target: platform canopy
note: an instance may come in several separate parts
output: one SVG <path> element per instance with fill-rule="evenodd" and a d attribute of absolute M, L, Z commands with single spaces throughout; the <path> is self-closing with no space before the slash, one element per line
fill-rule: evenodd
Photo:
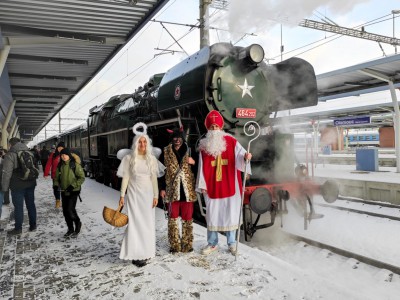
<path fill-rule="evenodd" d="M 0 122 L 3 122 L 12 100 L 16 100 L 15 113 L 11 118 L 11 122 L 17 117 L 21 138 L 28 139 L 37 134 L 107 63 L 169 0 L 11 0 L 1 0 L 0 5 L 0 60 L 5 57 L 5 67 L 0 69 L 0 106 Z"/>
<path fill-rule="evenodd" d="M 317 75 L 318 101 L 318 107 L 310 107 L 291 110 L 289 114 L 291 123 L 297 124 L 303 121 L 306 127 L 310 120 L 318 121 L 322 121 L 329 124 L 335 119 L 350 117 L 371 116 L 371 124 L 362 126 L 369 127 L 367 126 L 375 127 L 393 125 L 393 114 L 395 110 L 394 104 L 391 93 L 395 89 L 400 88 L 400 54 L 394 55 L 359 64 Z M 362 95 L 382 91 L 387 91 L 387 96 L 371 97 L 373 96 L 363 97 L 360 102 L 357 97 Z M 278 118 L 284 117 L 288 116 L 288 112 L 278 113 Z M 354 96 L 357 98 L 345 98 Z M 388 83 L 392 82 L 392 86 Z"/>
<path fill-rule="evenodd" d="M 394 55 L 367 62 L 340 69 L 318 75 L 317 76 L 318 94 L 320 102 L 344 97 L 355 96 L 368 93 L 388 90 L 388 83 L 366 73 L 365 71 L 369 71 L 373 73 L 382 74 L 391 79 L 395 87 L 400 87 L 400 54 Z"/>

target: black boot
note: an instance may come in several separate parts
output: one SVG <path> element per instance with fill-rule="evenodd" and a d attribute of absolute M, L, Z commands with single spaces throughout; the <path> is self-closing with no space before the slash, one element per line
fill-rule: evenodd
<path fill-rule="evenodd" d="M 74 224 L 76 224 L 75 227 L 75 234 L 77 235 L 79 234 L 81 230 L 82 224 L 80 221 L 78 221 Z"/>
<path fill-rule="evenodd" d="M 67 238 L 71 237 L 74 233 L 74 230 L 72 229 L 68 229 L 67 233 L 63 236 L 66 238 Z"/>
<path fill-rule="evenodd" d="M 141 267 L 145 266 L 147 264 L 147 260 L 132 260 L 132 264 L 133 264 L 140 268 Z"/>

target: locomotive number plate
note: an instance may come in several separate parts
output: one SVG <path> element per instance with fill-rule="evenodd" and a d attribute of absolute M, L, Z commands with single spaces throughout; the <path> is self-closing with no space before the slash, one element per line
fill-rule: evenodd
<path fill-rule="evenodd" d="M 256 109 L 244 108 L 236 108 L 236 118 L 256 118 Z"/>

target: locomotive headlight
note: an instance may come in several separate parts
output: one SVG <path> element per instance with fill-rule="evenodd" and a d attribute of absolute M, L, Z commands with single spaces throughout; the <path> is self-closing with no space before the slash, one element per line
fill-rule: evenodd
<path fill-rule="evenodd" d="M 249 46 L 240 50 L 239 55 L 239 59 L 242 61 L 246 61 L 247 65 L 250 61 L 250 64 L 255 65 L 256 65 L 263 61 L 264 57 L 264 52 L 263 48 L 259 45 L 257 44 L 253 44 Z"/>
<path fill-rule="evenodd" d="M 251 60 L 253 62 L 257 64 L 263 61 L 264 57 L 264 52 L 263 48 L 259 45 L 258 44 L 254 44 L 248 47 L 248 56 Z"/>

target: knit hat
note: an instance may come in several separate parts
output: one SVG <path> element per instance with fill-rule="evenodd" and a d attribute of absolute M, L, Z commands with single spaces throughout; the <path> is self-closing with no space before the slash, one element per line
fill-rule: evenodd
<path fill-rule="evenodd" d="M 63 142 L 59 142 L 56 147 L 56 148 L 61 147 L 65 148 L 65 143 Z"/>
<path fill-rule="evenodd" d="M 209 129 L 213 124 L 218 125 L 222 130 L 224 123 L 224 122 L 223 118 L 219 112 L 215 110 L 211 110 L 207 115 L 204 123 L 206 128 Z"/>
<path fill-rule="evenodd" d="M 64 154 L 69 156 L 71 160 L 72 156 L 70 150 L 71 149 L 65 148 L 61 150 L 60 155 Z"/>
<path fill-rule="evenodd" d="M 19 142 L 20 142 L 22 141 L 18 138 L 14 137 L 10 139 L 9 142 L 11 146 L 13 146 Z"/>

